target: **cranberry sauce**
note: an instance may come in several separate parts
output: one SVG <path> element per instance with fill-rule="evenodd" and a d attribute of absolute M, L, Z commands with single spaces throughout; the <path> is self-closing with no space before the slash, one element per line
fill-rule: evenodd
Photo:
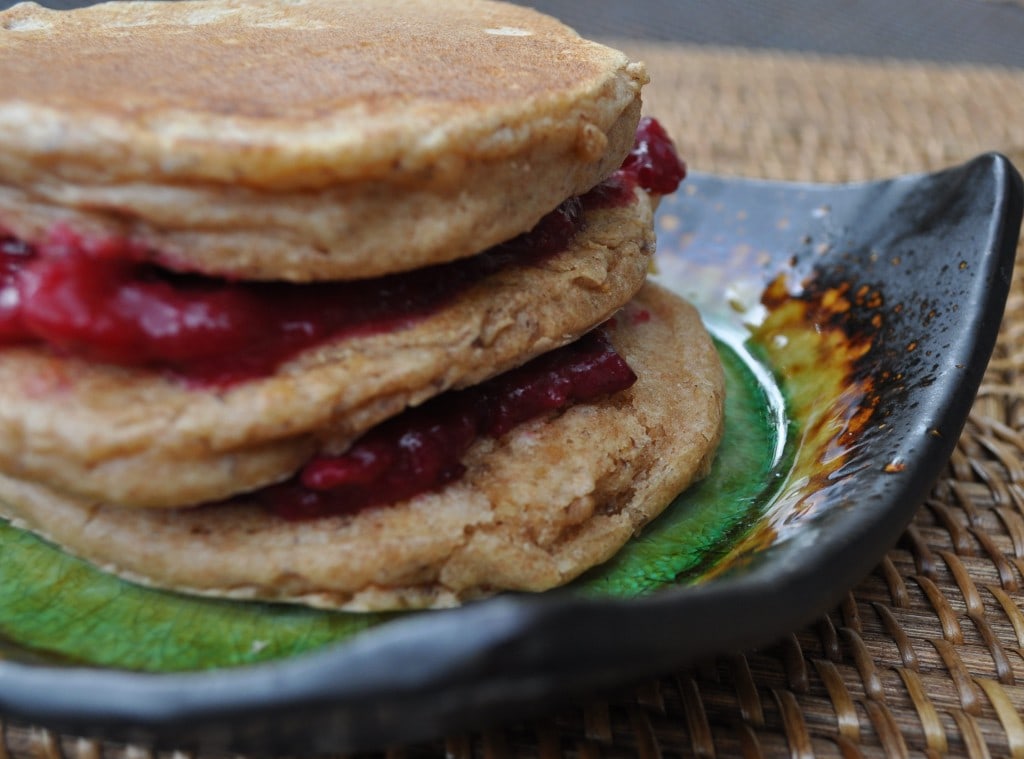
<path fill-rule="evenodd" d="M 686 175 L 686 166 L 678 156 L 673 143 L 659 122 L 652 118 L 646 117 L 640 120 L 637 130 L 634 147 L 623 163 L 620 171 L 635 176 L 638 185 L 650 192 L 663 195 L 674 192 Z"/>
<path fill-rule="evenodd" d="M 459 478 L 465 470 L 460 460 L 478 437 L 499 437 L 519 424 L 578 403 L 608 395 L 632 386 L 637 377 L 616 351 L 600 328 L 569 345 L 541 356 L 520 367 L 469 389 L 445 393 L 374 428 L 340 456 L 313 458 L 294 480 L 263 490 L 259 498 L 283 518 L 295 520 L 353 512 L 369 506 L 399 502 L 425 492 L 436 490 Z"/>
<path fill-rule="evenodd" d="M 617 171 L 581 198 L 585 208 L 624 206 L 632 201 L 634 187 L 638 186 L 651 193 L 662 195 L 674 192 L 686 175 L 686 166 L 678 156 L 674 144 L 659 122 L 652 118 L 646 117 L 641 119 L 637 129 L 633 148 Z"/>
<path fill-rule="evenodd" d="M 641 120 L 634 147 L 620 170 L 585 196 L 566 201 L 528 233 L 477 256 L 451 263 L 366 281 L 299 284 L 276 282 L 236 282 L 194 274 L 175 273 L 146 262 L 150 252 L 125 239 L 88 240 L 63 227 L 55 228 L 45 240 L 30 245 L 0 231 L 0 344 L 45 343 L 62 353 L 114 364 L 160 368 L 197 385 L 224 385 L 264 375 L 304 349 L 331 338 L 392 330 L 438 309 L 472 283 L 505 265 L 534 262 L 564 249 L 581 226 L 582 209 L 626 205 L 636 184 L 658 194 L 673 191 L 686 173 L 668 137 L 656 120 Z"/>
<path fill-rule="evenodd" d="M 43 342 L 66 354 L 119 365 L 159 367 L 198 385 L 225 385 L 266 374 L 296 353 L 331 338 L 392 330 L 433 312 L 474 282 L 510 264 L 536 262 L 565 248 L 581 224 L 581 204 L 572 198 L 542 220 L 534 230 L 475 257 L 410 272 L 361 281 L 296 284 L 280 282 L 235 282 L 197 275 L 175 273 L 143 262 L 140 252 L 114 241 L 93 244 L 60 227 L 36 247 L 0 234 L 0 344 Z"/>

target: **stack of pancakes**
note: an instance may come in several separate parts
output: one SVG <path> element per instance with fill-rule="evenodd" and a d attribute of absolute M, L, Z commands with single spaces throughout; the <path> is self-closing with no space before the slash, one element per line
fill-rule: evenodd
<path fill-rule="evenodd" d="M 39 339 L 7 341 L 0 350 L 0 514 L 72 552 L 131 579 L 190 592 L 357 609 L 445 606 L 505 589 L 542 590 L 563 583 L 608 557 L 708 467 L 721 431 L 723 380 L 716 353 L 693 308 L 645 281 L 654 247 L 652 192 L 632 186 L 625 202 L 586 203 L 569 242 L 547 255 L 514 257 L 458 290 L 440 306 L 389 329 L 327 337 L 257 375 L 222 383 L 193 382 L 157 361 L 102 361 L 86 348 Z M 615 172 L 633 148 L 645 68 L 532 10 L 481 0 L 436 5 L 429 0 L 187 0 L 180 2 L 115 2 L 63 13 L 25 3 L 0 13 L 0 232 L 10 250 L 51 248 L 55 230 L 88 250 L 128 251 L 148 267 L 213 281 L 366 282 L 407 271 L 443 278 L 447 262 L 475 257 L 533 229 L 568 199 L 585 194 Z M 341 455 L 374 426 L 449 390 L 475 385 L 576 340 L 599 327 L 638 377 L 630 388 L 535 418 L 500 436 L 476 440 L 462 459 L 465 474 L 446 485 L 406 500 L 295 521 L 265 507 L 260 490 L 291 478 L 315 455 Z M 0 300 L 30 297 L 9 287 Z"/>

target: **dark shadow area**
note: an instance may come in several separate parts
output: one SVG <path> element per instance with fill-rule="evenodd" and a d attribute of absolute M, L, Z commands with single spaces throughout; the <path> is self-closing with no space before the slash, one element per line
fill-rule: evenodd
<path fill-rule="evenodd" d="M 521 2 L 562 19 L 585 36 L 604 38 L 621 36 L 658 41 L 789 50 L 816 53 L 1004 65 L 1024 68 L 1024 6 L 1017 3 L 974 0 L 838 0 L 829 3 L 812 0 L 712 0 L 587 0 L 536 0 Z"/>

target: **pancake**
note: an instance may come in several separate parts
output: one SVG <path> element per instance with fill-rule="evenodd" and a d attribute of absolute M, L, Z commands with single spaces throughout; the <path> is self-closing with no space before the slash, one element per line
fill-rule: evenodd
<path fill-rule="evenodd" d="M 60 223 L 93 237 L 122 236 L 148 249 L 155 261 L 172 268 L 250 279 L 310 280 L 371 277 L 470 255 L 529 229 L 566 197 L 583 193 L 617 168 L 632 145 L 646 71 L 621 53 L 589 41 L 547 16 L 516 6 L 479 0 L 446 3 L 442 13 L 432 0 L 291 0 L 184 0 L 177 2 L 112 2 L 64 13 L 25 3 L 0 13 L 0 227 L 31 243 Z"/>
<path fill-rule="evenodd" d="M 182 592 L 360 610 L 450 606 L 505 590 L 540 591 L 566 582 L 609 556 L 708 468 L 721 434 L 724 388 L 718 356 L 693 307 L 645 281 L 654 247 L 653 206 L 686 174 L 661 126 L 639 118 L 645 67 L 532 10 L 488 0 L 388 0 L 181 0 L 177 2 L 112 2 L 60 13 L 28 3 L 0 12 L 0 455 L 0 515 L 123 577 Z M 542 362 L 497 382 L 516 389 L 490 403 L 492 384 L 441 403 L 453 415 L 383 443 L 390 420 L 450 389 L 470 388 L 596 330 L 604 331 L 633 371 L 607 350 L 596 359 L 585 336 L 575 365 Z M 233 380 L 202 381 L 203 370 L 242 363 L 260 368 Z M 533 253 L 514 241 L 495 256 L 473 257 L 536 227 Z M 481 272 L 466 276 L 431 268 L 461 259 Z M 294 521 L 323 504 L 352 513 Z M 368 279 L 396 272 L 410 277 L 380 289 Z M 428 293 L 455 288 L 440 306 Z M 301 470 L 310 491 L 291 480 Z M 472 440 L 481 428 L 499 437 Z"/>
<path fill-rule="evenodd" d="M 42 347 L 6 347 L 0 361 L 0 468 L 10 476 L 35 480 L 72 494 L 139 507 L 173 507 L 219 499 L 286 478 L 317 450 L 340 451 L 375 423 L 448 388 L 468 386 L 577 338 L 627 302 L 644 282 L 654 247 L 652 199 L 638 188 L 633 204 L 587 210 L 583 227 L 566 250 L 534 264 L 502 269 L 467 289 L 448 306 L 394 332 L 341 338 L 308 350 L 270 374 L 223 389 L 192 387 L 157 371 L 118 367 L 57 355 Z"/>
<path fill-rule="evenodd" d="M 608 328 L 611 341 L 640 377 L 632 387 L 599 401 L 575 405 L 560 414 L 521 425 L 497 440 L 479 440 L 466 455 L 466 476 L 440 491 L 347 516 L 290 523 L 250 503 L 176 510 L 127 509 L 64 496 L 42 485 L 0 476 L 0 510 L 17 524 L 37 532 L 71 552 L 130 579 L 190 593 L 301 603 L 324 607 L 358 610 L 449 606 L 506 589 L 539 591 L 564 583 L 612 555 L 689 484 L 707 473 L 722 427 L 724 381 L 717 354 L 694 309 L 679 298 L 648 284 Z"/>

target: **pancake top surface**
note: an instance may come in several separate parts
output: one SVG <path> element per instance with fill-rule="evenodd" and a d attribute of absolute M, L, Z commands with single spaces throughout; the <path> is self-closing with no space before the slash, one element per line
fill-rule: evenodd
<path fill-rule="evenodd" d="M 431 0 L 184 0 L 177 2 L 110 2 L 73 11 L 54 11 L 26 2 L 0 14 L 0 148 L 32 165 L 59 157 L 65 171 L 87 176 L 114 171 L 113 178 L 165 176 L 182 180 L 245 183 L 258 187 L 303 188 L 403 172 L 447 171 L 438 158 L 450 160 L 457 175 L 460 160 L 509 156 L 553 131 L 580 129 L 579 118 L 609 123 L 635 96 L 646 75 L 619 52 L 585 40 L 555 20 L 526 8 L 481 0 L 436 3 Z"/>

